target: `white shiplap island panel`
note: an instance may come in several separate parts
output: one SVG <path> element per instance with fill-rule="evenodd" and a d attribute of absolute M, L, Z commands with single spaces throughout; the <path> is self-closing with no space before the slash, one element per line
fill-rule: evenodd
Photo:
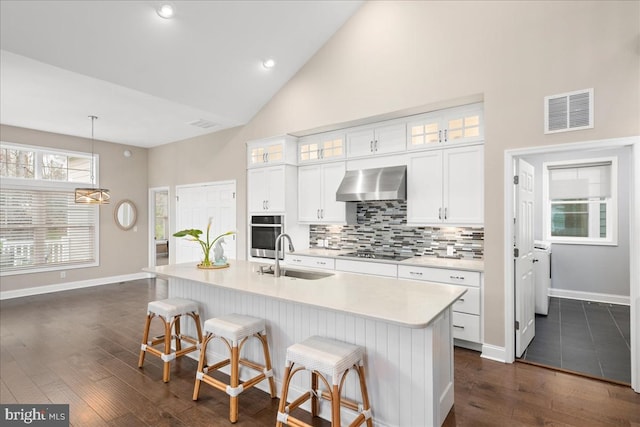
<path fill-rule="evenodd" d="M 337 272 L 332 276 L 317 280 L 305 280 L 257 274 L 259 264 L 245 261 L 231 261 L 229 268 L 217 270 L 201 270 L 190 264 L 159 266 L 145 270 L 169 279 L 169 295 L 189 298 L 199 302 L 202 320 L 233 312 L 265 318 L 274 371 L 279 392 L 284 368 L 286 347 L 313 335 L 320 335 L 360 345 L 366 348 L 366 372 L 375 426 L 440 426 L 453 404 L 453 342 L 451 328 L 451 306 L 466 290 L 460 287 Z M 289 396 L 293 399 L 308 389 L 308 376 L 297 375 Z M 348 397 L 360 399 L 355 374 L 350 374 L 345 386 Z M 256 340 L 248 342 L 242 353 L 261 361 L 260 350 Z M 217 342 L 211 349 L 210 361 L 224 354 L 222 346 Z M 321 416 L 329 418 L 328 405 L 323 405 Z M 349 421 L 354 417 L 346 411 L 343 419 Z"/>

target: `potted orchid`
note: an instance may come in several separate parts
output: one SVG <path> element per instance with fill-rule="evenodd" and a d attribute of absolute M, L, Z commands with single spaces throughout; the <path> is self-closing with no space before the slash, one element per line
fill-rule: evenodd
<path fill-rule="evenodd" d="M 219 235 L 213 239 L 210 238 L 210 230 L 213 220 L 211 217 L 206 229 L 206 240 L 201 239 L 200 236 L 204 233 L 200 230 L 196 229 L 187 229 L 179 231 L 173 234 L 174 237 L 184 237 L 188 240 L 196 242 L 200 245 L 204 255 L 202 262 L 197 266 L 200 268 L 213 268 L 227 266 L 226 260 L 222 254 L 222 249 L 221 245 L 224 237 L 235 233 L 235 231 L 228 231 L 225 233 Z M 215 245 L 219 249 L 216 258 L 212 261 L 209 254 Z"/>

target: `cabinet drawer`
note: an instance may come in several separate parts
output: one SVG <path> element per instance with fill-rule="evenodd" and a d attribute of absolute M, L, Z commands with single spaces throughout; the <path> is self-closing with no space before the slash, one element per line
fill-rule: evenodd
<path fill-rule="evenodd" d="M 317 257 L 301 256 L 293 254 L 287 254 L 286 259 L 288 265 L 295 266 L 299 266 L 317 268 L 329 269 L 333 270 L 335 267 L 335 260 L 330 258 Z"/>
<path fill-rule="evenodd" d="M 423 267 L 400 265 L 398 268 L 398 277 L 403 278 L 428 281 L 436 282 L 459 285 L 480 287 L 480 273 L 476 271 L 472 271 L 445 269 L 429 267 Z"/>
<path fill-rule="evenodd" d="M 341 271 L 374 275 L 390 277 L 397 277 L 397 264 L 392 264 L 369 262 L 346 260 L 335 260 L 335 269 Z"/>
<path fill-rule="evenodd" d="M 453 331 L 453 337 L 459 339 L 475 342 L 480 342 L 480 317 L 476 315 L 454 312 L 452 317 Z"/>
<path fill-rule="evenodd" d="M 460 312 L 469 314 L 480 315 L 480 289 L 478 288 L 468 287 L 466 293 L 457 301 L 456 301 L 452 307 L 455 312 Z"/>

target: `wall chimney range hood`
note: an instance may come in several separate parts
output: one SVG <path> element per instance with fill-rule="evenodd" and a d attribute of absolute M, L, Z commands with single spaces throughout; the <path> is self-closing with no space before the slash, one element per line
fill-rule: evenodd
<path fill-rule="evenodd" d="M 395 200 L 406 200 L 406 166 L 399 166 L 369 169 L 347 171 L 336 193 L 336 200 L 345 202 Z"/>

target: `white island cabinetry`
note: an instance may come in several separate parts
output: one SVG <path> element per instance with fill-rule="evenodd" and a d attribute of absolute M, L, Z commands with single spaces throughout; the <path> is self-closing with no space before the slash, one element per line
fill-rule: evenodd
<path fill-rule="evenodd" d="M 465 286 L 467 290 L 466 294 L 453 304 L 453 334 L 454 338 L 482 345 L 481 329 L 482 321 L 481 306 L 482 276 L 481 272 L 406 265 L 398 265 L 398 278 L 403 279 L 409 279 L 455 285 L 460 286 Z"/>
<path fill-rule="evenodd" d="M 375 426 L 440 426 L 454 404 L 453 347 L 451 305 L 465 293 L 465 288 L 432 284 L 337 272 L 328 277 L 317 280 L 303 280 L 257 273 L 260 264 L 231 259 L 229 268 L 217 270 L 199 270 L 192 264 L 160 266 L 144 270 L 169 279 L 168 296 L 188 298 L 198 302 L 201 317 L 205 319 L 233 312 L 265 318 L 274 373 L 280 394 L 287 347 L 315 334 L 360 345 L 365 349 L 367 384 Z M 248 340 L 242 350 L 246 357 L 261 360 L 261 348 L 256 340 Z M 347 397 L 358 399 L 355 375 L 349 375 L 344 386 Z M 294 383 L 288 395 L 294 400 L 308 390 L 302 383 Z M 208 353 L 208 360 L 220 360 L 224 349 L 213 346 Z M 329 419 L 328 405 L 322 405 L 320 416 Z M 343 413 L 343 423 L 349 424 L 354 415 Z M 190 323 L 185 325 L 186 333 L 192 333 Z M 259 384 L 259 388 L 266 390 L 267 384 Z"/>

